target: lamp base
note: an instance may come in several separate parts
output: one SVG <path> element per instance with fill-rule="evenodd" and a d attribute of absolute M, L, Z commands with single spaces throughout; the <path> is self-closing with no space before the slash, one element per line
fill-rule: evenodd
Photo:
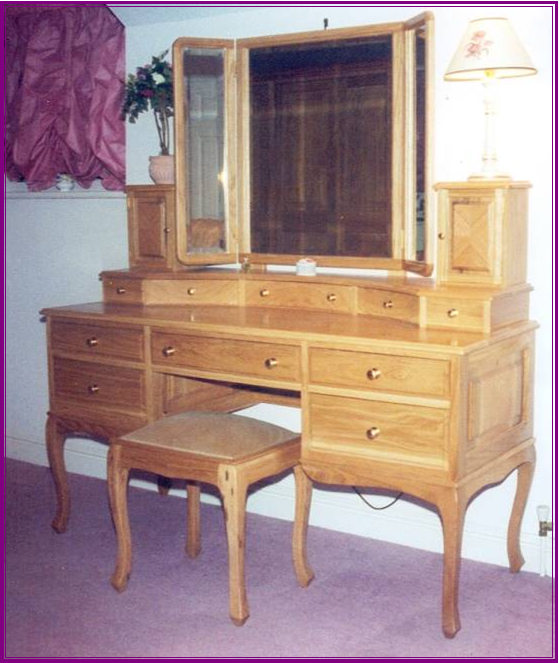
<path fill-rule="evenodd" d="M 468 177 L 468 181 L 477 181 L 481 182 L 486 181 L 512 181 L 512 176 L 502 173 L 486 173 L 488 174 L 480 173 L 474 173 Z"/>

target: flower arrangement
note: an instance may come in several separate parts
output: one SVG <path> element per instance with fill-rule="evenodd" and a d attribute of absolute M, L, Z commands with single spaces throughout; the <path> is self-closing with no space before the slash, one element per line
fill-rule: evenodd
<path fill-rule="evenodd" d="M 136 74 L 129 74 L 125 89 L 125 96 L 122 109 L 122 119 L 128 118 L 130 123 L 135 123 L 140 114 L 151 109 L 153 112 L 159 139 L 161 155 L 169 155 L 169 118 L 173 116 L 173 91 L 172 66 L 164 59 L 169 51 L 165 51 L 158 56 L 153 56 L 151 63 L 137 68 Z"/>

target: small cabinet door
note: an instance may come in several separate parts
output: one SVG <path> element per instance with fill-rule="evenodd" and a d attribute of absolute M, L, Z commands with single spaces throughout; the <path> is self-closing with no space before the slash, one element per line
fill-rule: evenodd
<path fill-rule="evenodd" d="M 127 186 L 128 204 L 128 220 L 129 258 L 131 267 L 138 267 L 171 269 L 176 265 L 174 197 L 174 187 L 170 185 L 148 185 L 144 186 Z"/>

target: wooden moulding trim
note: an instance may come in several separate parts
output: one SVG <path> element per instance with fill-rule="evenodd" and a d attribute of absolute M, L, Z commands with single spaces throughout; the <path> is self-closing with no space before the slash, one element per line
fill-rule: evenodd
<path fill-rule="evenodd" d="M 237 40 L 237 48 L 255 48 L 272 46 L 329 41 L 337 39 L 347 39 L 371 36 L 387 36 L 404 29 L 404 22 L 392 22 L 394 23 L 374 24 L 348 28 L 339 28 L 323 30 L 256 37 Z"/>

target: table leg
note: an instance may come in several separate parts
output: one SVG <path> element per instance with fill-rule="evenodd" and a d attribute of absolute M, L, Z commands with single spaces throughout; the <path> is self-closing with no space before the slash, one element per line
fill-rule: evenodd
<path fill-rule="evenodd" d="M 311 501 L 312 486 L 312 482 L 306 474 L 301 466 L 297 464 L 294 468 L 295 484 L 295 515 L 293 528 L 292 545 L 292 556 L 294 568 L 298 583 L 302 587 L 306 587 L 310 584 L 314 577 L 314 573 L 309 565 L 307 555 L 307 541 L 308 525 Z"/>
<path fill-rule="evenodd" d="M 62 533 L 66 531 L 70 513 L 70 498 L 67 474 L 64 459 L 64 446 L 68 432 L 63 428 L 55 417 L 49 415 L 47 419 L 45 432 L 47 452 L 50 467 L 54 483 L 57 503 L 57 509 L 55 517 L 51 524 L 55 531 Z"/>
<path fill-rule="evenodd" d="M 529 491 L 531 486 L 535 465 L 534 459 L 535 455 L 532 450 L 532 458 L 519 466 L 517 470 L 517 481 L 516 492 L 508 528 L 507 547 L 510 571 L 515 574 L 521 569 L 524 564 L 524 559 L 520 547 L 520 528 L 528 497 Z"/>
<path fill-rule="evenodd" d="M 219 472 L 218 487 L 222 495 L 225 514 L 228 550 L 229 582 L 229 594 L 230 616 L 235 625 L 242 626 L 249 617 L 249 606 L 246 592 L 245 571 L 246 504 L 247 486 L 240 476 L 237 468 L 230 466 L 222 466 Z"/>
<path fill-rule="evenodd" d="M 459 579 L 463 530 L 465 513 L 467 505 L 467 500 L 462 492 L 457 489 L 447 489 L 438 504 L 443 526 L 444 544 L 443 595 L 442 616 L 442 624 L 444 635 L 448 638 L 453 638 L 461 628 L 459 613 L 458 601 L 459 595 Z"/>
<path fill-rule="evenodd" d="M 111 578 L 111 583 L 117 592 L 123 592 L 126 588 L 131 571 L 131 539 L 127 503 L 127 492 L 129 469 L 121 466 L 122 448 L 117 445 L 113 445 L 109 448 L 107 468 L 107 478 L 110 506 L 117 537 L 117 558 L 114 572 Z"/>

